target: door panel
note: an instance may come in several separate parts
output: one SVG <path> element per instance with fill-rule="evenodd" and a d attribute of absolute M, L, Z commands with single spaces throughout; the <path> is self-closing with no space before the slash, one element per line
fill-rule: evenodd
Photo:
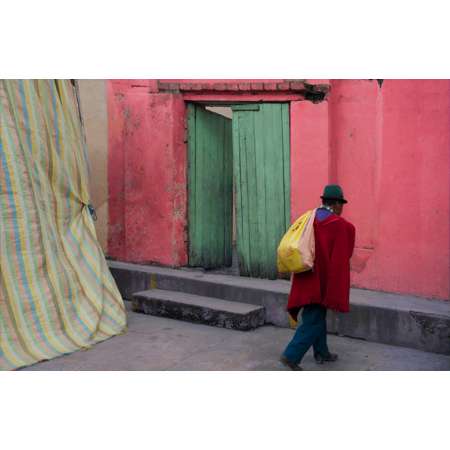
<path fill-rule="evenodd" d="M 233 151 L 234 171 L 236 180 L 237 232 L 237 246 L 241 275 L 273 279 L 277 277 L 276 260 L 276 249 L 290 222 L 290 156 L 289 133 L 289 104 L 272 104 L 240 105 L 233 107 Z"/>
<path fill-rule="evenodd" d="M 188 150 L 189 232 L 189 266 L 198 266 L 209 269 L 232 265 L 232 160 L 232 141 L 231 120 L 206 110 L 198 105 L 188 104 Z"/>

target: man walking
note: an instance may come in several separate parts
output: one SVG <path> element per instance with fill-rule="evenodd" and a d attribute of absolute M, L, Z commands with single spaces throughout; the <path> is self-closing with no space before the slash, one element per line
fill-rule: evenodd
<path fill-rule="evenodd" d="M 347 201 L 344 197 L 342 189 L 339 185 L 326 185 L 322 197 L 322 206 L 317 209 L 314 221 L 315 253 L 314 269 L 293 275 L 287 309 L 292 318 L 296 320 L 299 312 L 303 307 L 302 316 L 302 324 L 298 326 L 294 336 L 282 355 L 280 361 L 286 366 L 293 370 L 302 370 L 299 364 L 307 351 L 312 345 L 315 359 L 317 363 L 336 361 L 337 355 L 330 352 L 327 345 L 326 312 L 328 308 L 341 312 L 349 312 L 350 268 L 350 259 L 353 253 L 355 238 L 355 228 L 352 224 L 341 217 L 343 206 Z"/>

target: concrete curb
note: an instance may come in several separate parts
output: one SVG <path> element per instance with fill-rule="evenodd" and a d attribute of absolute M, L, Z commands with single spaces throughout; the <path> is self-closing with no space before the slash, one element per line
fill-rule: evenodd
<path fill-rule="evenodd" d="M 351 312 L 347 314 L 339 314 L 332 312 L 328 315 L 329 332 L 370 341 L 408 347 L 431 352 L 450 355 L 450 302 L 423 299 L 419 298 L 357 289 L 351 289 Z M 192 294 L 264 306 L 266 313 L 266 323 L 282 327 L 289 327 L 285 306 L 290 286 L 289 282 L 282 280 L 274 281 L 207 273 L 202 271 L 187 269 L 174 269 L 109 261 L 110 268 L 122 295 L 126 299 L 131 300 L 134 293 L 152 288 L 184 292 Z"/>

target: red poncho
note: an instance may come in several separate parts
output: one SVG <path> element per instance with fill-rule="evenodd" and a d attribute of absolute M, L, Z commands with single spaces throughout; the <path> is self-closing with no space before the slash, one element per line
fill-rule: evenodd
<path fill-rule="evenodd" d="M 322 221 L 314 220 L 315 245 L 315 260 L 313 270 L 306 272 L 294 274 L 287 308 L 291 316 L 296 319 L 300 308 L 308 304 L 320 304 L 327 308 L 342 312 L 349 312 L 350 271 L 350 259 L 353 252 L 355 240 L 355 228 L 352 224 L 341 217 L 334 214 Z"/>

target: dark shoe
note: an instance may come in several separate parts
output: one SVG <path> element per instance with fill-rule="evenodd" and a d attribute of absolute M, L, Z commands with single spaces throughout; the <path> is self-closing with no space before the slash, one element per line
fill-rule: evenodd
<path fill-rule="evenodd" d="M 295 371 L 301 371 L 303 370 L 299 365 L 294 363 L 289 360 L 284 356 L 281 356 L 280 358 L 280 362 L 285 366 Z"/>
<path fill-rule="evenodd" d="M 322 355 L 318 354 L 314 355 L 315 360 L 317 364 L 322 364 L 325 362 L 334 362 L 338 359 L 338 355 L 337 354 L 329 353 L 325 355 Z"/>

